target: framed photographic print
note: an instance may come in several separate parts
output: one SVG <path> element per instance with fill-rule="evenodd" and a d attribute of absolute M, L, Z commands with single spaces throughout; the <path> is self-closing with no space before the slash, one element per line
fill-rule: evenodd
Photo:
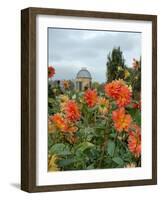
<path fill-rule="evenodd" d="M 21 142 L 21 189 L 30 192 L 84 189 L 144 185 L 153 185 L 157 183 L 157 16 L 151 15 L 116 13 L 70 10 L 39 8 L 28 8 L 21 11 L 21 72 L 22 78 L 21 97 L 22 101 L 21 110 L 22 115 Z"/>

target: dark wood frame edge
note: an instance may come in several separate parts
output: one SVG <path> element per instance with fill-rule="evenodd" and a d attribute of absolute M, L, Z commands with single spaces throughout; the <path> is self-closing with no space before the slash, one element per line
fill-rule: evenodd
<path fill-rule="evenodd" d="M 91 11 L 69 10 L 58 9 L 42 8 L 29 8 L 21 10 L 21 189 L 28 192 L 34 192 L 57 191 L 67 190 L 88 189 L 115 187 L 135 186 L 144 185 L 153 185 L 157 184 L 157 16 L 155 15 L 130 14 L 126 13 L 120 13 L 98 12 Z M 152 141 L 152 179 L 144 180 L 140 180 L 109 182 L 76 184 L 60 185 L 40 186 L 36 186 L 36 16 L 38 14 L 71 16 L 84 17 L 105 18 L 120 19 L 139 20 L 152 21 L 152 89 L 152 132 L 153 136 Z"/>

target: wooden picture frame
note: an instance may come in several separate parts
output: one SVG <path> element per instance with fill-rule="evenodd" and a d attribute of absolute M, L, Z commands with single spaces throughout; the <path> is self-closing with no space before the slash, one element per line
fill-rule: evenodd
<path fill-rule="evenodd" d="M 66 190 L 89 189 L 100 188 L 117 187 L 130 186 L 149 185 L 153 185 L 157 184 L 157 16 L 153 15 L 133 14 L 123 13 L 101 12 L 90 11 L 68 10 L 57 9 L 39 8 L 28 8 L 21 11 L 21 189 L 28 192 L 36 192 L 55 191 Z M 149 179 L 135 180 L 111 181 L 107 182 L 99 182 L 70 184 L 54 185 L 47 185 L 37 186 L 36 183 L 36 139 L 36 98 L 37 100 L 36 91 L 36 46 L 36 19 L 37 15 L 42 15 L 53 16 L 51 15 L 62 16 L 83 17 L 97 19 L 97 18 L 102 19 L 128 20 L 143 21 L 147 21 L 152 23 L 152 178 Z"/>

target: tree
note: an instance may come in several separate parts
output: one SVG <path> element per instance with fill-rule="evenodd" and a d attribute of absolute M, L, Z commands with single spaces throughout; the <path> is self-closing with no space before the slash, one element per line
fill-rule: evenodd
<path fill-rule="evenodd" d="M 133 98 L 136 99 L 140 99 L 141 85 L 141 58 L 140 56 L 140 60 L 133 59 L 133 68 L 130 70 L 132 70 L 130 78 L 130 83 L 132 87 L 133 91 Z"/>
<path fill-rule="evenodd" d="M 109 53 L 107 57 L 107 59 L 108 59 L 106 64 L 107 68 L 107 72 L 106 77 L 107 77 L 107 81 L 110 82 L 113 80 L 121 78 L 124 79 L 124 70 L 128 68 L 126 67 L 125 63 L 125 60 L 123 56 L 123 54 L 120 48 L 120 47 L 116 48 L 113 48 L 112 52 Z"/>

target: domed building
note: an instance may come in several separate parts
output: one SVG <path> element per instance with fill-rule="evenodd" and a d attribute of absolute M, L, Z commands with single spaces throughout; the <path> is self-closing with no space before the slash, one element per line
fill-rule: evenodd
<path fill-rule="evenodd" d="M 75 79 L 76 83 L 76 89 L 79 91 L 85 90 L 89 88 L 91 88 L 92 77 L 90 73 L 86 68 L 82 68 L 77 74 L 76 77 L 76 81 Z"/>

